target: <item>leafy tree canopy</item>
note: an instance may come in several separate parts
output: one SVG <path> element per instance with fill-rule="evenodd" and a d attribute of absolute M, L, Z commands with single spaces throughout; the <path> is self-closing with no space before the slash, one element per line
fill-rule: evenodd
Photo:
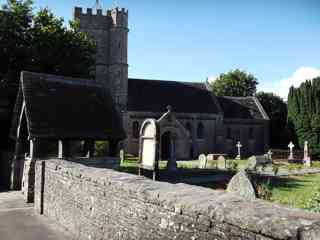
<path fill-rule="evenodd" d="M 46 73 L 57 74 L 76 77 L 86 77 L 90 76 L 90 71 L 94 63 L 95 43 L 85 34 L 78 31 L 78 23 L 73 21 L 69 22 L 69 27 L 64 26 L 64 22 L 62 18 L 55 17 L 49 9 L 41 9 L 33 15 L 32 10 L 32 0 L 26 0 L 22 1 L 14 0 L 9 0 L 6 4 L 1 7 L 0 14 L 0 78 L 3 83 L 17 83 L 21 71 L 25 70 Z"/>
<path fill-rule="evenodd" d="M 258 92 L 256 95 L 264 109 L 268 115 L 270 119 L 270 144 L 272 148 L 286 148 L 288 144 L 288 139 L 287 126 L 287 105 L 282 98 L 277 95 L 273 93 L 267 92 Z"/>
<path fill-rule="evenodd" d="M 241 97 L 252 96 L 256 93 L 256 89 L 258 82 L 258 80 L 251 74 L 244 71 L 238 70 L 240 69 L 236 69 L 228 72 L 229 73 L 224 73 L 220 74 L 218 78 L 212 83 L 213 93 L 217 96 L 228 96 Z"/>

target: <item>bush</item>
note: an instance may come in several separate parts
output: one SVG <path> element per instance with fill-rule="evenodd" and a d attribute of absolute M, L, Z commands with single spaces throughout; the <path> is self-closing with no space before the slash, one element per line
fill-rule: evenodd
<path fill-rule="evenodd" d="M 320 189 L 318 186 L 314 191 L 314 192 L 311 198 L 305 203 L 304 208 L 308 210 L 313 212 L 320 213 Z"/>
<path fill-rule="evenodd" d="M 258 198 L 266 200 L 271 200 L 272 196 L 272 186 L 270 182 L 270 179 L 262 178 L 261 178 L 257 176 L 251 176 L 251 180 L 257 196 Z"/>
<path fill-rule="evenodd" d="M 95 156 L 98 157 L 104 157 L 108 155 L 109 151 L 109 145 L 107 141 L 98 141 L 96 142 L 95 143 Z"/>
<path fill-rule="evenodd" d="M 238 170 L 238 166 L 239 164 L 237 160 L 230 160 L 232 161 L 228 161 L 228 169 L 235 171 L 237 171 Z"/>
<path fill-rule="evenodd" d="M 265 200 L 271 200 L 272 194 L 272 188 L 269 181 L 265 182 L 263 182 L 256 185 L 256 191 L 257 197 Z"/>

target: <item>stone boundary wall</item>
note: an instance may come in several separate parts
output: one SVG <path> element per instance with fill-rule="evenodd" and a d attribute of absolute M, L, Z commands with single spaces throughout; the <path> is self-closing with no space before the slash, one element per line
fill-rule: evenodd
<path fill-rule="evenodd" d="M 215 191 L 210 189 L 183 184 L 173 184 L 162 182 L 154 182 L 146 178 L 107 169 L 91 168 L 80 164 L 58 160 L 36 161 L 35 210 L 56 221 L 73 233 L 76 239 L 90 239 L 105 240 L 119 239 L 123 240 L 132 239 L 150 240 L 155 239 L 172 239 L 183 240 L 187 239 L 246 240 L 313 240 L 320 239 L 320 215 L 308 213 L 301 210 L 285 208 L 262 200 L 244 201 L 237 196 L 223 191 Z"/>

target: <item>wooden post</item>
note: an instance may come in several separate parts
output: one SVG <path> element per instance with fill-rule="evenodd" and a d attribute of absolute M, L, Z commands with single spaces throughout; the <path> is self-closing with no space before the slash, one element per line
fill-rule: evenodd
<path fill-rule="evenodd" d="M 118 140 L 109 140 L 109 153 L 110 157 L 116 157 L 117 155 L 117 150 Z"/>

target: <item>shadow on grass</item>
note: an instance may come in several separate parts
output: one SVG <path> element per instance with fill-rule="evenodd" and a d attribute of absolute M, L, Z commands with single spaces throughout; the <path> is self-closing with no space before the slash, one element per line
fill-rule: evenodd
<path fill-rule="evenodd" d="M 200 186 L 206 187 L 214 189 L 225 189 L 227 184 L 235 173 L 234 171 L 221 170 L 217 169 L 200 169 L 196 168 L 192 169 L 187 169 L 179 168 L 175 171 L 170 171 L 162 169 L 159 170 L 157 176 L 157 181 L 167 182 L 175 184 L 178 183 L 183 183 Z M 124 167 L 120 167 L 120 171 L 129 173 L 134 174 L 138 174 L 138 168 L 135 166 L 128 166 Z M 144 170 L 144 176 L 151 179 L 152 177 L 152 172 L 150 171 Z"/>
<path fill-rule="evenodd" d="M 297 178 L 298 177 L 292 178 L 293 177 L 285 178 L 279 178 L 275 177 L 270 181 L 272 189 L 273 188 L 280 188 L 284 191 L 290 191 L 293 189 L 305 188 L 305 187 L 308 183 L 312 183 L 313 181 L 301 177 Z"/>
<path fill-rule="evenodd" d="M 268 176 L 254 175 L 253 174 L 252 179 L 254 182 L 259 184 L 264 183 L 269 183 L 269 187 L 272 189 L 282 189 L 280 190 L 289 192 L 293 190 L 294 189 L 295 190 L 305 188 L 308 183 L 313 183 L 312 179 L 306 179 L 305 176 L 295 177 L 286 177 Z"/>

